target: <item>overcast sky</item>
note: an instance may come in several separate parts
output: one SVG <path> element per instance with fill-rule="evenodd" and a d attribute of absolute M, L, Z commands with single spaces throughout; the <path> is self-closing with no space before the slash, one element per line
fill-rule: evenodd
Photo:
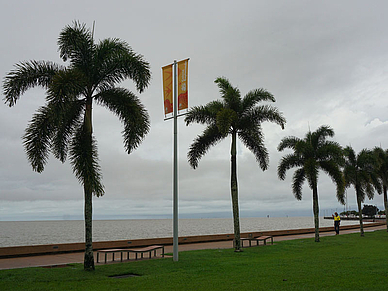
<path fill-rule="evenodd" d="M 344 146 L 351 145 L 356 151 L 377 146 L 388 147 L 388 32 L 388 1 L 300 1 L 243 1 L 173 1 L 81 1 L 17 0 L 2 1 L 0 13 L 0 70 L 1 80 L 19 61 L 36 60 L 50 60 L 62 64 L 58 52 L 57 41 L 60 31 L 75 20 L 85 23 L 90 27 L 95 23 L 95 40 L 113 37 L 127 41 L 135 52 L 142 54 L 151 65 L 152 81 L 147 90 L 139 96 L 149 113 L 151 120 L 151 130 L 139 148 L 129 156 L 125 153 L 121 136 L 122 126 L 116 117 L 104 108 L 94 106 L 94 131 L 98 142 L 99 156 L 106 193 L 103 197 L 94 199 L 94 219 L 131 218 L 159 218 L 172 216 L 172 168 L 173 120 L 164 121 L 161 76 L 161 67 L 178 60 L 189 58 L 189 106 L 201 105 L 220 98 L 214 79 L 223 75 L 245 95 L 250 90 L 263 87 L 275 95 L 276 101 L 273 105 L 279 108 L 287 119 L 285 130 L 274 124 L 264 124 L 265 143 L 270 153 L 270 168 L 263 173 L 253 155 L 242 144 L 238 143 L 238 179 L 241 216 L 261 216 L 312 215 L 312 192 L 305 184 L 302 201 L 297 201 L 292 194 L 291 179 L 294 170 L 289 171 L 284 182 L 277 178 L 277 166 L 283 153 L 277 152 L 277 146 L 282 138 L 290 135 L 303 137 L 309 129 L 315 130 L 322 125 L 330 125 L 335 131 L 334 139 Z M 64 165 L 51 156 L 44 172 L 40 174 L 33 172 L 24 152 L 21 136 L 35 111 L 45 102 L 43 89 L 32 89 L 25 93 L 15 107 L 0 105 L 0 220 L 83 219 L 83 189 L 73 174 L 68 160 Z M 186 155 L 191 142 L 205 128 L 199 124 L 186 127 L 182 116 L 178 123 L 179 147 L 179 210 L 181 217 L 231 217 L 230 180 L 230 137 L 214 147 L 201 160 L 196 171 L 188 166 Z M 335 185 L 321 172 L 318 186 L 321 215 L 344 209 L 335 198 Z M 349 209 L 356 209 L 354 189 L 347 189 Z M 375 200 L 365 202 L 383 208 L 382 196 L 376 194 Z M 133 82 L 125 81 L 119 85 L 135 91 Z"/>

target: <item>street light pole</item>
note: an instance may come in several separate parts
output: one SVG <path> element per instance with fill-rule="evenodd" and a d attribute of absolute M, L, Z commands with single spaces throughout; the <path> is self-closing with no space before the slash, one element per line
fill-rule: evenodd
<path fill-rule="evenodd" d="M 174 159 L 173 172 L 174 170 L 173 181 L 173 239 L 173 261 L 178 261 L 178 152 L 177 147 L 178 147 L 177 124 L 177 120 L 178 100 L 177 96 L 178 94 L 177 90 L 178 86 L 177 77 L 177 62 L 178 61 L 174 60 L 173 68 L 174 84 L 173 96 L 174 100 L 173 99 L 174 131 L 174 153 L 173 155 Z"/>

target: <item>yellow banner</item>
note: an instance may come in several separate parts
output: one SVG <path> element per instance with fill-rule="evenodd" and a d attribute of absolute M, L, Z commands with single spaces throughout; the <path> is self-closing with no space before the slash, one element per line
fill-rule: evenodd
<path fill-rule="evenodd" d="M 188 108 L 188 59 L 178 62 L 178 110 L 183 110 Z"/>
<path fill-rule="evenodd" d="M 164 105 L 164 109 L 165 115 L 173 112 L 173 65 L 169 65 L 162 68 L 163 78 L 163 87 Z"/>

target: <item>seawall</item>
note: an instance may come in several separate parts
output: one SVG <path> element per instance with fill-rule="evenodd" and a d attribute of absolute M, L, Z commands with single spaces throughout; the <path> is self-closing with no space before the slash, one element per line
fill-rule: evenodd
<path fill-rule="evenodd" d="M 77 252 L 83 252 L 85 247 L 85 243 L 65 243 L 63 244 L 57 244 L 37 245 L 25 246 L 3 247 L 0 248 L 0 258 L 14 257 L 64 253 Z M 173 245 L 173 237 L 167 237 L 165 238 L 139 239 L 131 240 L 107 241 L 93 242 L 93 249 L 95 250 L 117 248 L 129 248 L 153 245 Z M 234 234 L 218 234 L 214 235 L 204 235 L 179 237 L 178 242 L 180 244 L 201 243 L 205 242 L 226 241 L 234 239 Z M 250 237 L 255 237 L 263 235 L 282 236 L 315 233 L 315 228 L 306 228 L 304 229 L 294 229 L 270 231 L 241 233 L 241 238 Z M 385 222 L 376 222 L 364 224 L 364 228 L 385 225 Z M 354 229 L 358 229 L 360 225 L 356 224 L 352 225 L 341 226 L 341 230 Z M 323 227 L 318 230 L 321 232 L 327 232 L 334 231 L 332 227 Z"/>

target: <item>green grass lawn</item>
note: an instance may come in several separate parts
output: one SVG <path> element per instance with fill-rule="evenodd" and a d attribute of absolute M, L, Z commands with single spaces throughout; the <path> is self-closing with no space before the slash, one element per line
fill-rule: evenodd
<path fill-rule="evenodd" d="M 85 272 L 81 263 L 62 268 L 29 268 L 0 271 L 0 290 L 142 290 L 353 290 L 388 290 L 388 234 L 385 230 L 370 233 L 368 231 L 363 239 L 358 233 L 338 236 L 322 237 L 320 243 L 315 243 L 313 238 L 278 242 L 273 245 L 245 248 L 243 252 L 237 253 L 230 249 L 190 251 L 179 253 L 179 262 L 173 262 L 172 258 L 137 261 L 97 266 L 95 272 Z M 140 276 L 117 279 L 109 276 L 128 274 L 136 274 Z"/>

